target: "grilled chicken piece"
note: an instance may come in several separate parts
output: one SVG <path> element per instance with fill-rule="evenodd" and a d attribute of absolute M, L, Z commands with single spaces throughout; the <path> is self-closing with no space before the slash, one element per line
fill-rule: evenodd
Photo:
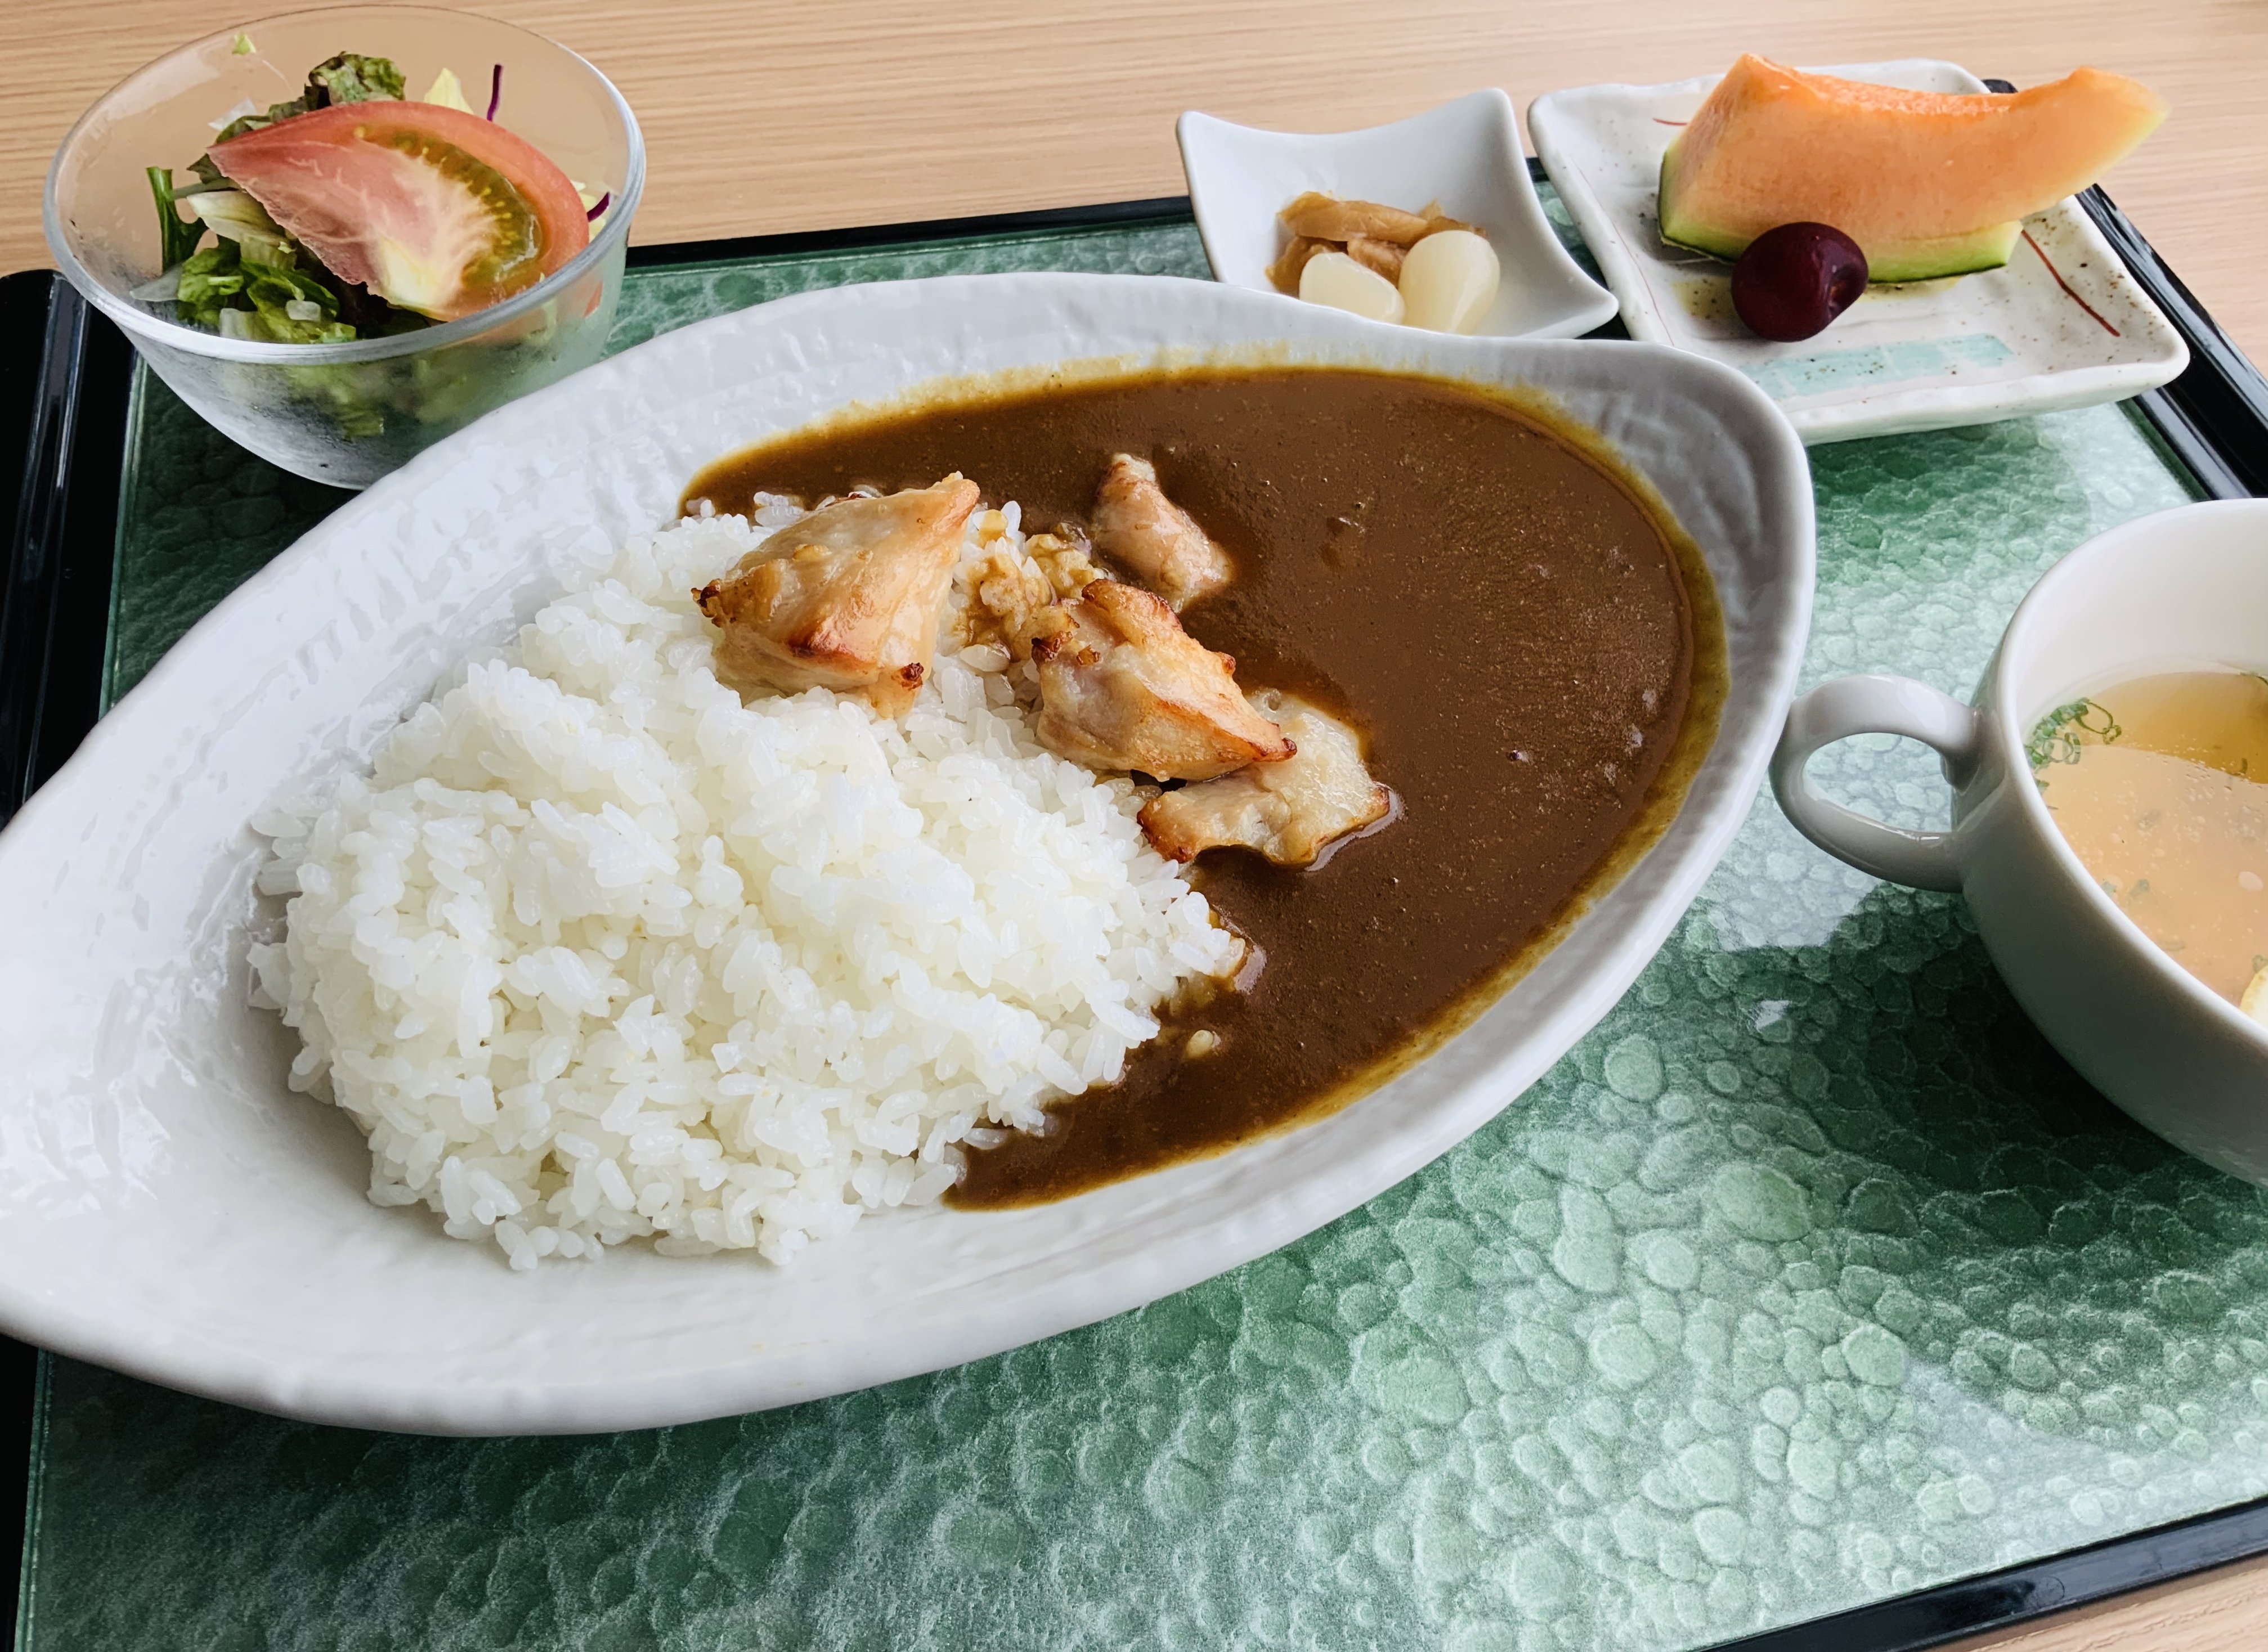
<path fill-rule="evenodd" d="M 941 608 L 960 551 L 964 524 L 979 502 L 979 488 L 956 474 L 925 489 L 909 489 L 880 498 L 853 496 L 826 505 L 768 538 L 728 575 L 695 593 L 702 611 L 723 633 L 716 643 L 719 676 L 792 692 L 814 686 L 864 693 L 879 712 L 898 716 L 912 705 L 930 664 Z"/>
<path fill-rule="evenodd" d="M 1172 860 L 1186 862 L 1207 848 L 1236 845 L 1256 849 L 1278 864 L 1310 865 L 1327 843 L 1386 818 L 1394 804 L 1391 791 L 1370 779 L 1355 731 L 1299 699 L 1276 691 L 1262 691 L 1250 697 L 1256 709 L 1280 726 L 1296 745 L 1296 754 L 1281 763 L 1251 766 L 1212 780 L 1163 793 L 1143 808 L 1138 821 L 1154 848 Z"/>
<path fill-rule="evenodd" d="M 1049 750 L 1098 770 L 1136 770 L 1162 779 L 1204 780 L 1253 763 L 1281 763 L 1297 750 L 1278 726 L 1253 709 L 1235 687 L 1233 657 L 1209 650 L 1187 635 L 1165 601 L 1131 584 L 1105 579 L 1089 584 L 1079 597 L 1049 611 L 1053 628 L 1033 643 L 1042 701 L 1035 734 Z"/>
<path fill-rule="evenodd" d="M 1126 565 L 1177 612 L 1229 583 L 1233 571 L 1228 556 L 1187 513 L 1166 496 L 1150 463 L 1123 453 L 1115 455 L 1097 493 L 1093 536 L 1096 547 Z"/>

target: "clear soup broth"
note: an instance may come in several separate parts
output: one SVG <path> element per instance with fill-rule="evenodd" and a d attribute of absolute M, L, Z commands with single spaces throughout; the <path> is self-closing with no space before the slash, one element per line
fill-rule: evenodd
<path fill-rule="evenodd" d="M 2060 708 L 2036 727 L 2028 750 L 2043 800 L 2066 841 L 2100 885 L 2154 943 L 2214 992 L 2268 1020 L 2268 678 L 2235 670 L 2196 670 L 2139 677 Z"/>

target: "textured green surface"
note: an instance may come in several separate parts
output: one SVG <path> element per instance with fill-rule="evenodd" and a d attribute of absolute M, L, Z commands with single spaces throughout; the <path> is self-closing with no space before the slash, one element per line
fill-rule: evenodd
<path fill-rule="evenodd" d="M 938 1376 L 784 1412 L 655 1433 L 577 1441 L 431 1442 L 284 1424 L 55 1361 L 35 1501 L 31 1648 L 1274 1648 L 1543 1652 L 1696 1647 L 2268 1493 L 2268 1196 L 2185 1160 L 2112 1112 L 2048 1049 L 1998 983 L 1958 899 L 1886 888 L 1811 850 L 1764 800 L 1675 939 L 1602 1026 L 1508 1113 L 1426 1171 L 1303 1243 L 1143 1312 Z M 1890 668 L 1965 693 L 2021 593 L 2055 558 L 2103 526 L 2189 497 L 2128 415 L 2105 409 L 1816 450 L 1822 585 L 1807 677 Z M 178 625 L 294 532 L 291 496 L 217 459 L 209 484 L 245 524 L 225 566 L 159 584 L 158 555 L 129 533 L 118 666 L 129 680 Z M 1843 797 L 1912 825 L 1942 819 L 1943 789 L 1913 747 L 1875 739 L 1829 753 L 1816 771 Z M 641 275 L 625 332 L 706 312 L 734 274 Z M 1193 268 L 1187 231 L 1077 244 L 1081 266 Z M 762 273 L 746 297 L 908 268 L 865 254 Z M 147 461 L 134 510 L 183 491 Z"/>

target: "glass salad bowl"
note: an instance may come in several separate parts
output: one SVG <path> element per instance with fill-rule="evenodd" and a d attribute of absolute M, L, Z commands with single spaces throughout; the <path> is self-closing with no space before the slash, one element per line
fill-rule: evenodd
<path fill-rule="evenodd" d="M 65 136 L 48 173 L 44 200 L 45 234 L 63 272 L 84 297 L 124 329 L 150 368 L 203 418 L 249 451 L 299 475 L 349 488 L 364 487 L 490 410 L 597 360 L 619 298 L 629 229 L 644 186 L 644 151 L 635 117 L 615 85 L 583 58 L 548 39 L 500 21 L 433 7 L 367 5 L 291 13 L 259 21 L 181 47 L 134 73 L 99 100 Z M 590 243 L 559 270 L 490 307 L 410 332 L 324 343 L 281 343 L 211 332 L 173 319 L 174 304 L 155 296 L 166 261 L 149 167 L 188 168 L 232 118 L 296 96 L 312 68 L 343 51 L 389 58 L 401 69 L 409 99 L 420 99 L 445 69 L 457 75 L 474 114 L 494 100 L 490 117 L 549 156 L 593 205 Z"/>

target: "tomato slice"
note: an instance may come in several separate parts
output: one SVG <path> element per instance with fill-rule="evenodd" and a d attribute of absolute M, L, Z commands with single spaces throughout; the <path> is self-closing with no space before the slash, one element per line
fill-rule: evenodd
<path fill-rule="evenodd" d="M 335 106 L 289 119 L 216 144 L 209 152 L 216 165 L 343 281 L 362 284 L 391 304 L 446 321 L 474 313 L 558 270 L 589 242 L 585 211 L 572 182 L 538 149 L 494 122 L 444 106 L 405 100 L 378 99 Z"/>

